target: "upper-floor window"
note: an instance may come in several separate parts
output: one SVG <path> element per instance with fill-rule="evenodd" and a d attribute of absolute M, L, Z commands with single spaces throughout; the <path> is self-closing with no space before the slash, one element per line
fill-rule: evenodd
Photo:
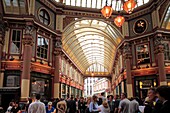
<path fill-rule="evenodd" d="M 11 37 L 12 35 L 11 39 L 11 43 L 10 52 L 12 54 L 19 54 L 21 49 L 21 45 L 22 31 L 20 30 L 12 30 Z"/>
<path fill-rule="evenodd" d="M 48 54 L 49 40 L 48 39 L 43 37 L 39 35 L 38 34 L 37 41 L 37 56 L 41 58 L 46 59 L 48 58 Z"/>
<path fill-rule="evenodd" d="M 22 14 L 26 13 L 25 2 L 25 0 L 4 0 L 4 8 L 6 13 L 15 13 L 20 14 L 18 13 Z"/>
<path fill-rule="evenodd" d="M 48 13 L 45 9 L 41 9 L 39 15 L 39 17 L 40 21 L 46 25 L 49 25 L 50 23 L 50 17 Z"/>
<path fill-rule="evenodd" d="M 143 45 L 138 45 L 136 46 L 137 56 L 137 64 L 145 64 L 150 63 L 149 49 L 148 44 L 141 44 Z"/>
<path fill-rule="evenodd" d="M 164 42 L 164 60 L 170 60 L 170 43 L 168 42 Z"/>

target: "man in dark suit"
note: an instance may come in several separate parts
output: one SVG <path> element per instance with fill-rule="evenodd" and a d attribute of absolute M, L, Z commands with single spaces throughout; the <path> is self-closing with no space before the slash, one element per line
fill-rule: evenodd
<path fill-rule="evenodd" d="M 156 89 L 154 88 L 150 88 L 148 91 L 148 97 L 150 102 L 152 102 L 152 113 L 159 113 L 161 109 L 162 105 L 162 103 L 156 95 Z"/>
<path fill-rule="evenodd" d="M 76 102 L 74 100 L 73 96 L 70 97 L 72 98 L 68 101 L 69 113 L 75 113 L 76 111 Z"/>
<path fill-rule="evenodd" d="M 170 113 L 170 87 L 168 86 L 161 86 L 156 89 L 157 95 L 160 101 L 162 101 L 163 105 L 161 108 L 160 113 Z"/>

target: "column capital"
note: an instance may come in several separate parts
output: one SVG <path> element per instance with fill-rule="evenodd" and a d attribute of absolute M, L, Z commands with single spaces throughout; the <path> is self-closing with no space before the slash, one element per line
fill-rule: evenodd
<path fill-rule="evenodd" d="M 131 51 L 130 47 L 131 49 L 130 44 L 129 42 L 125 42 L 124 44 L 123 51 L 123 55 L 125 58 L 126 59 L 131 59 L 132 58 Z"/>
<path fill-rule="evenodd" d="M 159 45 L 163 45 L 163 38 L 162 34 L 156 34 L 154 38 L 154 45 L 155 47 Z"/>
<path fill-rule="evenodd" d="M 163 38 L 162 34 L 157 34 L 156 36 L 155 34 L 154 43 L 154 53 L 158 54 L 159 53 L 164 53 L 164 47 L 163 42 Z"/>
<path fill-rule="evenodd" d="M 32 35 L 34 30 L 34 26 L 32 22 L 26 22 L 24 35 Z"/>
<path fill-rule="evenodd" d="M 25 28 L 24 34 L 24 38 L 22 40 L 24 45 L 31 45 L 32 46 L 34 42 L 33 40 L 33 36 L 31 35 L 33 35 L 34 27 L 32 22 L 27 22 Z"/>
<path fill-rule="evenodd" d="M 24 45 L 28 45 L 32 46 L 34 42 L 33 39 L 34 38 L 30 35 L 25 35 L 23 39 L 22 40 L 22 41 Z"/>
<path fill-rule="evenodd" d="M 59 56 L 62 55 L 62 50 L 58 48 L 55 48 L 54 50 L 54 54 L 55 56 Z"/>
<path fill-rule="evenodd" d="M 162 45 L 157 45 L 155 48 L 154 53 L 156 54 L 160 53 L 164 53 L 164 46 Z"/>

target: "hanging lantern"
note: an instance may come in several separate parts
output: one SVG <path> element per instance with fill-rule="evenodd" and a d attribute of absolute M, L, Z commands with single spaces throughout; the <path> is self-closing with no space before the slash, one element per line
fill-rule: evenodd
<path fill-rule="evenodd" d="M 125 20 L 125 18 L 124 17 L 119 15 L 120 16 L 117 16 L 114 20 L 114 24 L 115 22 L 116 26 L 121 27 L 123 24 Z"/>
<path fill-rule="evenodd" d="M 107 6 L 107 5 L 103 7 L 101 11 L 101 13 L 102 13 L 104 17 L 108 19 L 112 14 L 113 10 L 112 6 Z"/>
<path fill-rule="evenodd" d="M 133 0 L 128 0 L 128 1 L 124 3 L 123 8 L 127 13 L 131 14 L 134 9 L 136 5 L 136 2 Z"/>

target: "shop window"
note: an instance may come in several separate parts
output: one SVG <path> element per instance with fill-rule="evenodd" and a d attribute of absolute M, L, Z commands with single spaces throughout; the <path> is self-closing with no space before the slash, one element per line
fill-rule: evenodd
<path fill-rule="evenodd" d="M 31 94 L 37 94 L 46 95 L 47 96 L 49 92 L 49 87 L 50 83 L 49 85 L 49 80 L 38 78 L 32 78 L 32 85 L 31 90 Z"/>
<path fill-rule="evenodd" d="M 4 8 L 6 13 L 20 14 L 25 14 L 26 12 L 25 4 L 25 0 L 4 0 Z"/>
<path fill-rule="evenodd" d="M 150 63 L 149 49 L 148 45 L 146 44 L 142 44 L 144 45 L 139 45 L 136 47 L 137 55 L 137 62 L 139 65 L 142 64 L 146 64 Z"/>
<path fill-rule="evenodd" d="M 18 76 L 7 76 L 6 83 L 6 87 L 19 87 L 20 85 L 20 77 Z"/>
<path fill-rule="evenodd" d="M 39 15 L 40 22 L 44 23 L 45 25 L 49 25 L 50 23 L 50 17 L 48 13 L 45 9 L 41 9 Z"/>
<path fill-rule="evenodd" d="M 20 30 L 12 30 L 11 38 L 11 42 L 10 53 L 13 54 L 19 54 L 21 49 L 21 45 L 22 31 Z"/>
<path fill-rule="evenodd" d="M 62 84 L 62 94 L 66 94 L 66 85 L 64 84 Z"/>
<path fill-rule="evenodd" d="M 168 42 L 164 42 L 164 59 L 166 60 L 170 60 L 170 44 Z"/>
<path fill-rule="evenodd" d="M 48 39 L 43 37 L 39 35 L 38 34 L 37 43 L 37 56 L 41 58 L 46 59 L 48 58 L 48 52 L 49 40 Z"/>

